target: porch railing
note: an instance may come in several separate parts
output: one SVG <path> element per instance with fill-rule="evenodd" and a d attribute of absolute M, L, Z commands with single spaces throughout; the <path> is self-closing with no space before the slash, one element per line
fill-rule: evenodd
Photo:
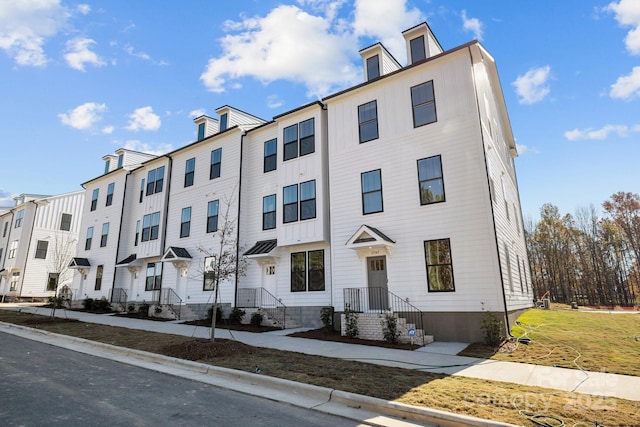
<path fill-rule="evenodd" d="M 236 305 L 239 308 L 259 308 L 264 311 L 267 315 L 281 327 L 285 330 L 286 314 L 287 307 L 276 297 L 265 289 L 261 287 L 262 288 L 242 288 L 238 289 Z"/>
<path fill-rule="evenodd" d="M 424 320 L 422 311 L 404 299 L 382 287 L 364 287 L 362 288 L 344 288 L 343 293 L 345 309 L 348 306 L 353 312 L 368 313 L 383 313 L 390 311 L 397 314 L 399 318 L 404 318 L 408 324 L 413 324 L 416 331 L 420 330 L 424 336 Z"/>
<path fill-rule="evenodd" d="M 153 302 L 158 305 L 166 305 L 170 307 L 176 315 L 178 320 L 180 319 L 181 311 L 182 300 L 175 291 L 171 288 L 161 288 L 161 289 L 153 291 L 152 298 Z"/>
<path fill-rule="evenodd" d="M 111 290 L 110 301 L 112 303 L 119 304 L 125 309 L 127 304 L 128 298 L 127 291 L 123 288 L 115 288 Z"/>

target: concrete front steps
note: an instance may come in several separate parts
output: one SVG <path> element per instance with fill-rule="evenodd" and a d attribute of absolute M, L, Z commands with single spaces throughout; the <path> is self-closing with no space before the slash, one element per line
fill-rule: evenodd
<path fill-rule="evenodd" d="M 266 310 L 259 308 L 243 308 L 245 314 L 242 320 L 242 324 L 249 324 L 251 320 L 252 315 L 257 312 L 263 315 L 262 325 L 265 326 L 279 327 L 285 329 L 290 329 L 297 328 L 301 326 L 299 322 L 295 319 L 287 315 L 285 317 L 284 322 L 284 326 L 277 320 L 269 316 L 268 312 Z"/>

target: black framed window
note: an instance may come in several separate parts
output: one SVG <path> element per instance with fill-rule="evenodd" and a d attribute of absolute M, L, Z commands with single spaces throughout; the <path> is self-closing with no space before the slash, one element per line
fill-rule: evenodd
<path fill-rule="evenodd" d="M 159 193 L 162 192 L 163 188 L 164 174 L 165 167 L 163 166 L 158 168 L 157 168 L 155 184 L 155 193 Z"/>
<path fill-rule="evenodd" d="M 300 184 L 300 220 L 303 220 L 316 218 L 316 199 L 315 180 L 311 180 Z"/>
<path fill-rule="evenodd" d="M 191 207 L 187 207 L 182 209 L 181 218 L 180 234 L 180 238 L 187 237 L 189 237 L 190 233 L 191 211 Z"/>
<path fill-rule="evenodd" d="M 441 202 L 445 202 L 445 195 L 441 160 L 441 156 L 437 155 L 429 158 L 421 159 L 417 161 L 420 198 L 421 205 L 424 205 Z"/>
<path fill-rule="evenodd" d="M 159 232 L 159 228 L 160 212 L 154 212 L 156 213 L 144 215 L 143 220 L 142 237 L 141 241 L 143 242 L 158 239 Z"/>
<path fill-rule="evenodd" d="M 163 189 L 164 175 L 165 166 L 162 166 L 155 169 L 149 171 L 147 176 L 146 193 L 147 196 L 157 193 L 161 193 Z"/>
<path fill-rule="evenodd" d="M 298 125 L 297 124 L 284 128 L 283 135 L 283 159 L 284 161 L 299 157 L 298 156 Z"/>
<path fill-rule="evenodd" d="M 276 194 L 263 197 L 263 230 L 267 230 L 276 228 Z"/>
<path fill-rule="evenodd" d="M 194 184 L 195 162 L 195 158 L 191 158 L 191 159 L 186 160 L 185 166 L 184 187 L 188 187 L 193 185 Z"/>
<path fill-rule="evenodd" d="M 9 260 L 15 258 L 17 249 L 18 247 L 18 240 L 15 240 L 11 242 L 7 255 Z"/>
<path fill-rule="evenodd" d="M 433 81 L 430 81 L 411 88 L 411 95 L 412 103 L 414 128 L 435 122 L 437 121 L 435 99 L 433 85 Z"/>
<path fill-rule="evenodd" d="M 91 211 L 95 211 L 97 207 L 97 203 L 99 194 L 99 188 L 98 190 L 97 188 L 93 190 L 92 195 L 91 205 L 90 209 Z M 17 225 L 17 220 L 16 223 Z"/>
<path fill-rule="evenodd" d="M 37 243 L 35 255 L 34 257 L 37 259 L 46 259 L 48 247 L 48 241 L 44 241 L 38 240 Z"/>
<path fill-rule="evenodd" d="M 428 291 L 431 292 L 455 291 L 454 283 L 453 270 L 450 243 L 450 239 L 442 239 L 426 241 L 424 243 L 425 256 L 427 273 Z"/>
<path fill-rule="evenodd" d="M 61 217 L 60 230 L 65 231 L 69 231 L 71 230 L 72 216 L 73 215 L 69 214 L 63 213 Z"/>
<path fill-rule="evenodd" d="M 298 185 L 294 184 L 283 188 L 283 223 L 288 223 L 298 221 Z"/>
<path fill-rule="evenodd" d="M 89 227 L 88 226 L 87 230 L 85 242 L 85 250 L 87 250 L 87 251 L 91 249 L 92 241 L 93 234 L 94 228 L 93 226 Z"/>
<path fill-rule="evenodd" d="M 214 179 L 220 177 L 221 173 L 221 156 L 222 148 L 219 148 L 212 151 L 211 154 L 210 175 L 210 179 Z"/>
<path fill-rule="evenodd" d="M 107 243 L 109 228 L 109 223 L 107 222 L 108 223 L 103 223 L 102 230 L 101 238 L 100 243 L 100 247 L 106 247 Z"/>
<path fill-rule="evenodd" d="M 225 131 L 228 127 L 228 113 L 225 113 L 220 115 L 219 130 L 220 132 Z"/>
<path fill-rule="evenodd" d="M 109 206 L 112 205 L 113 201 L 113 197 L 115 185 L 115 183 L 110 183 L 108 186 L 107 191 L 106 202 L 105 206 Z"/>
<path fill-rule="evenodd" d="M 377 105 L 377 101 L 374 100 L 365 104 L 358 106 L 359 134 L 359 140 L 361 144 L 378 138 L 378 128 Z"/>
<path fill-rule="evenodd" d="M 49 273 L 48 276 L 46 291 L 56 291 L 58 286 L 59 274 L 60 273 Z"/>
<path fill-rule="evenodd" d="M 124 156 L 123 154 L 119 154 L 117 160 L 117 168 L 121 168 L 123 165 Z"/>
<path fill-rule="evenodd" d="M 370 171 L 361 174 L 362 202 L 362 207 L 364 215 L 383 211 L 383 203 L 381 179 L 381 169 Z"/>
<path fill-rule="evenodd" d="M 143 200 L 145 189 L 145 179 L 143 178 L 142 177 L 141 182 L 139 198 L 139 199 L 140 204 Z"/>
<path fill-rule="evenodd" d="M 413 63 L 426 59 L 426 55 L 425 44 L 424 36 L 420 36 L 416 38 L 411 40 L 410 41 L 410 47 L 411 63 Z"/>
<path fill-rule="evenodd" d="M 379 56 L 377 55 L 367 58 L 366 62 L 367 74 L 367 80 L 371 80 L 380 76 Z"/>
<path fill-rule="evenodd" d="M 145 287 L 145 291 L 157 290 L 161 289 L 162 275 L 162 265 L 161 261 L 156 263 L 148 263 L 147 265 Z"/>
<path fill-rule="evenodd" d="M 309 119 L 299 123 L 299 136 L 300 140 L 299 143 L 300 147 L 299 151 L 301 156 L 307 155 L 315 152 L 315 121 L 313 117 Z"/>
<path fill-rule="evenodd" d="M 97 266 L 96 275 L 94 289 L 95 290 L 101 290 L 102 279 L 103 275 L 104 266 L 103 265 L 99 265 Z"/>
<path fill-rule="evenodd" d="M 272 139 L 265 142 L 264 145 L 264 166 L 263 170 L 265 173 L 271 171 L 276 170 L 277 166 L 277 139 Z"/>
<path fill-rule="evenodd" d="M 207 228 L 206 232 L 209 233 L 217 231 L 218 227 L 219 205 L 219 200 L 216 200 L 208 202 L 207 213 Z"/>
<path fill-rule="evenodd" d="M 324 250 L 314 250 L 312 251 L 291 253 L 291 292 L 320 291 L 325 291 L 325 271 Z"/>
<path fill-rule="evenodd" d="M 140 235 L 141 220 L 137 220 L 136 223 L 136 229 L 134 242 L 134 246 L 137 246 L 139 241 Z"/>
<path fill-rule="evenodd" d="M 200 123 L 198 126 L 198 135 L 197 137 L 198 141 L 204 139 L 205 135 L 205 123 Z"/>
<path fill-rule="evenodd" d="M 22 225 L 23 220 L 25 212 L 25 211 L 23 208 L 16 213 L 15 224 L 14 228 L 20 228 Z M 98 190 L 94 190 L 94 193 L 96 193 L 96 198 L 97 200 L 97 195 L 96 191 Z"/>

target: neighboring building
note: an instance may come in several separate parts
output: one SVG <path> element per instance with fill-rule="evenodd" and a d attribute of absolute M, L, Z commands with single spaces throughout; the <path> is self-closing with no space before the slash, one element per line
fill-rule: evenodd
<path fill-rule="evenodd" d="M 233 225 L 232 241 L 240 243 L 236 254 L 243 259 L 246 271 L 220 284 L 220 302 L 227 307 L 259 307 L 282 325 L 321 326 L 320 311 L 324 307 L 358 312 L 365 329 L 380 329 L 380 320 L 389 309 L 396 315 L 405 335 L 412 329 L 444 341 L 481 341 L 480 325 L 485 312 L 494 312 L 507 322 L 532 305 L 533 300 L 514 163 L 517 153 L 493 57 L 476 41 L 444 51 L 425 22 L 404 32 L 410 65 L 402 67 L 380 43 L 362 50 L 364 83 L 280 115 L 268 122 L 226 105 L 216 110 L 218 118 L 203 116 L 196 118 L 198 140 L 163 156 L 141 158 L 121 149 L 118 168 L 113 169 L 114 156 L 107 156 L 105 173 L 84 184 L 87 193 L 81 229 L 81 244 L 71 267 L 79 269 L 73 284 L 79 298 L 107 297 L 123 306 L 142 302 L 161 306 L 164 315 L 202 316 L 213 301 L 213 287 L 209 265 L 219 252 L 221 225 Z"/>
<path fill-rule="evenodd" d="M 54 196 L 23 194 L 14 198 L 16 206 L 0 213 L 0 294 L 3 301 L 19 299 L 37 301 L 46 300 L 62 291 L 68 299 L 72 297 L 70 289 L 73 274 L 67 267 L 76 250 L 81 212 L 84 196 L 83 190 Z"/>

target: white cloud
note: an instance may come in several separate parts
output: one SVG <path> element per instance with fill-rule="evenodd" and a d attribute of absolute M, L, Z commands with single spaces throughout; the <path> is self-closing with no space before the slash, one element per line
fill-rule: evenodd
<path fill-rule="evenodd" d="M 426 20 L 421 11 L 416 8 L 411 9 L 407 9 L 406 0 L 388 0 L 382 1 L 360 0 L 355 0 L 355 17 L 353 25 L 354 31 L 356 36 L 368 36 L 380 40 L 383 44 L 394 56 L 400 63 L 406 63 L 406 48 L 405 41 L 401 33 L 405 30 L 416 24 Z"/>
<path fill-rule="evenodd" d="M 61 5 L 59 0 L 42 0 L 36 1 L 24 0 L 0 1 L 0 46 L 18 65 L 43 67 L 47 64 L 48 60 L 43 47 L 48 38 L 52 37 L 67 26 L 67 21 L 70 15 L 68 11 Z"/>
<path fill-rule="evenodd" d="M 268 108 L 273 109 L 275 109 L 281 107 L 284 103 L 281 98 L 277 95 L 271 95 L 267 97 L 267 104 Z"/>
<path fill-rule="evenodd" d="M 81 71 L 85 71 L 85 64 L 90 64 L 99 67 L 106 65 L 106 64 L 95 52 L 91 51 L 91 46 L 95 44 L 95 41 L 91 39 L 79 37 L 66 41 L 66 52 L 64 55 L 65 60 L 70 67 Z"/>
<path fill-rule="evenodd" d="M 128 125 L 126 129 L 134 131 L 143 130 L 150 130 L 154 131 L 160 128 L 161 124 L 161 120 L 159 116 L 154 113 L 152 107 L 148 106 L 136 109 L 133 113 L 129 115 L 130 120 Z"/>
<path fill-rule="evenodd" d="M 144 143 L 138 140 L 128 140 L 123 144 L 116 142 L 113 143 L 126 149 L 150 154 L 158 156 L 165 154 L 173 150 L 173 146 L 170 144 L 159 144 L 154 147 L 147 143 Z"/>
<path fill-rule="evenodd" d="M 618 2 L 611 2 L 604 10 L 615 13 L 615 17 L 621 27 L 632 27 L 625 39 L 625 44 L 628 51 L 632 54 L 640 55 L 640 2 L 637 0 L 621 0 Z"/>
<path fill-rule="evenodd" d="M 463 21 L 463 27 L 465 31 L 471 31 L 474 35 L 475 39 L 482 41 L 483 35 L 483 24 L 479 19 L 475 18 L 467 18 L 466 10 L 462 10 L 461 16 Z"/>
<path fill-rule="evenodd" d="M 89 14 L 91 10 L 91 7 L 87 4 L 79 4 L 76 8 L 76 9 L 80 14 L 85 15 Z"/>
<path fill-rule="evenodd" d="M 99 104 L 91 102 L 81 105 L 65 113 L 57 114 L 63 124 L 67 125 L 76 129 L 83 130 L 91 129 L 95 123 L 102 119 L 101 113 L 105 112 L 107 108 L 105 104 Z"/>
<path fill-rule="evenodd" d="M 516 92 L 519 97 L 519 104 L 533 104 L 542 101 L 546 95 L 548 95 L 550 91 L 548 84 L 551 69 L 549 65 L 537 68 L 532 68 L 523 75 L 518 76 L 515 82 L 511 83 L 515 88 Z"/>
<path fill-rule="evenodd" d="M 616 82 L 611 87 L 610 96 L 617 99 L 630 100 L 636 97 L 640 96 L 640 66 L 635 66 L 632 70 L 630 74 L 618 78 Z"/>
<path fill-rule="evenodd" d="M 101 132 L 104 134 L 112 134 L 114 130 L 114 126 L 108 125 L 110 126 L 107 126 L 103 127 Z"/>
<path fill-rule="evenodd" d="M 128 45 L 124 47 L 125 53 L 126 51 L 129 55 L 145 60 L 151 60 L 150 56 L 147 54 L 143 52 L 135 52 L 135 51 L 133 47 L 134 46 Z"/>
<path fill-rule="evenodd" d="M 588 128 L 583 130 L 575 129 L 564 133 L 565 138 L 571 141 L 586 140 L 604 140 L 608 138 L 610 134 L 614 133 L 620 137 L 624 137 L 628 136 L 629 132 L 636 132 L 640 131 L 640 126 L 637 125 L 631 128 L 625 125 L 613 125 L 609 124 L 599 129 Z"/>
<path fill-rule="evenodd" d="M 326 94 L 332 89 L 352 84 L 357 80 L 357 73 L 349 58 L 356 47 L 355 41 L 349 33 L 332 32 L 330 21 L 320 16 L 313 16 L 295 6 L 277 6 L 267 16 L 248 18 L 238 23 L 226 24 L 225 28 L 234 30 L 238 34 L 228 34 L 219 40 L 224 53 L 219 57 L 210 59 L 200 78 L 209 90 L 218 93 L 223 92 L 236 82 L 232 81 L 247 75 L 267 84 L 277 79 L 284 79 L 305 84 L 310 96 L 318 97 Z"/>
<path fill-rule="evenodd" d="M 188 113 L 188 117 L 193 118 L 199 117 L 205 114 L 207 114 L 206 113 L 205 109 L 195 109 L 197 110 L 193 110 Z"/>

